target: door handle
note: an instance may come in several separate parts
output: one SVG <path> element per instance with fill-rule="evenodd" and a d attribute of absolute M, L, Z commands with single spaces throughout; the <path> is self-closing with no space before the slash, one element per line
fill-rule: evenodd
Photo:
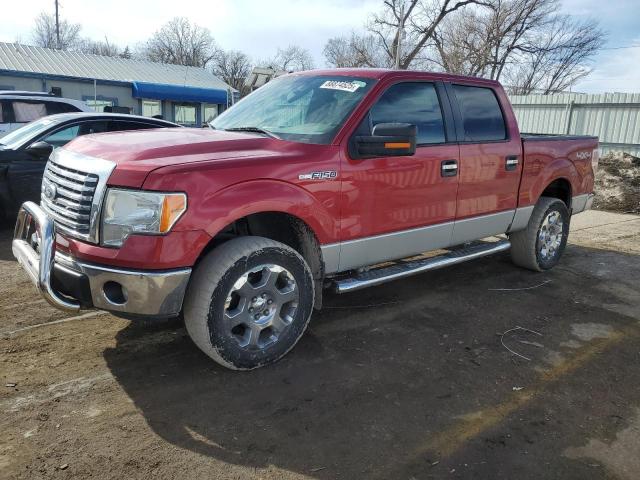
<path fill-rule="evenodd" d="M 458 168 L 458 164 L 457 160 L 445 160 L 441 162 L 441 177 L 452 177 L 457 175 Z"/>
<path fill-rule="evenodd" d="M 512 156 L 507 156 L 505 159 L 505 170 L 510 171 L 512 171 L 517 169 L 519 163 L 519 159 L 517 155 L 510 155 Z"/>

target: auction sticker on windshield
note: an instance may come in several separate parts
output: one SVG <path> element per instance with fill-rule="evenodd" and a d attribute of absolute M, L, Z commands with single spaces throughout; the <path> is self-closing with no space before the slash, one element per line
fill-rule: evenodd
<path fill-rule="evenodd" d="M 325 89 L 329 89 L 345 91 L 352 93 L 356 91 L 362 85 L 358 84 L 361 82 L 353 82 L 329 80 L 325 82 L 319 87 Z"/>

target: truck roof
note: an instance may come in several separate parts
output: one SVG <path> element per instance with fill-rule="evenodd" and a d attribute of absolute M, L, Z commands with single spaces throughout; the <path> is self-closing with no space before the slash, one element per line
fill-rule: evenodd
<path fill-rule="evenodd" d="M 496 86 L 501 85 L 498 81 L 477 77 L 450 74 L 445 73 L 411 70 L 402 70 L 378 68 L 335 68 L 333 69 L 319 69 L 293 73 L 292 75 L 307 75 L 311 76 L 318 75 L 325 75 L 348 76 L 367 78 L 379 80 L 390 77 L 399 78 L 420 78 L 432 80 L 453 81 L 461 81 L 479 83 Z"/>

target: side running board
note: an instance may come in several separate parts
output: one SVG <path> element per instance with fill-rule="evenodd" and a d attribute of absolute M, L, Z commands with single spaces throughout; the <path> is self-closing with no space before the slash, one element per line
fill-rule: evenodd
<path fill-rule="evenodd" d="M 508 250 L 512 244 L 507 239 L 496 242 L 481 242 L 456 249 L 439 256 L 423 259 L 397 262 L 392 265 L 379 268 L 360 273 L 352 277 L 335 280 L 334 286 L 337 293 L 345 293 L 361 289 L 432 270 L 454 265 L 500 252 Z"/>

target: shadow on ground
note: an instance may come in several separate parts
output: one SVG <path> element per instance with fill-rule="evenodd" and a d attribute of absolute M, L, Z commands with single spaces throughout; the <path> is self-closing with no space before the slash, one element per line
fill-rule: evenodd
<path fill-rule="evenodd" d="M 591 341 L 574 337 L 575 325 L 605 325 L 615 331 L 631 328 L 639 320 L 628 315 L 638 311 L 638 286 L 633 282 L 640 272 L 640 257 L 570 246 L 559 269 L 541 275 L 512 267 L 506 254 L 340 297 L 328 295 L 326 309 L 315 315 L 309 330 L 295 350 L 277 365 L 248 373 L 231 372 L 218 367 L 194 347 L 182 328 L 162 328 L 161 342 L 142 342 L 149 331 L 133 323 L 118 333 L 117 346 L 103 352 L 109 368 L 151 427 L 162 438 L 176 446 L 232 464 L 261 468 L 270 465 L 319 478 L 424 478 L 444 476 L 451 478 L 607 478 L 605 468 L 583 459 L 570 459 L 561 454 L 567 447 L 584 445 L 587 438 L 613 439 L 640 402 L 636 387 L 640 380 L 638 369 L 624 368 L 637 363 L 638 340 L 634 334 L 621 339 L 612 357 L 607 350 L 583 360 L 585 364 L 553 382 L 540 373 L 579 355 Z M 497 419 L 468 432 L 455 430 L 461 419 L 485 415 L 488 407 L 503 405 L 514 395 L 514 387 L 537 392 L 516 409 L 498 410 Z M 511 354 L 501 345 L 499 333 L 519 325 L 541 333 L 540 347 L 519 342 L 516 348 L 531 358 L 530 363 Z M 536 288 L 518 291 L 500 290 L 541 285 Z"/>

